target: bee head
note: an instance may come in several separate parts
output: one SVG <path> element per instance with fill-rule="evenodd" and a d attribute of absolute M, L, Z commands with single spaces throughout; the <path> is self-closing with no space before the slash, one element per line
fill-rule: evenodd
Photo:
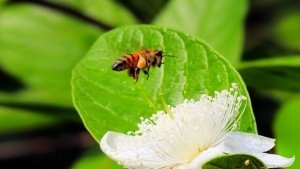
<path fill-rule="evenodd" d="M 163 51 L 161 50 L 156 50 L 154 51 L 156 56 L 162 57 L 163 55 Z"/>
<path fill-rule="evenodd" d="M 162 62 L 163 55 L 163 51 L 162 50 L 158 50 L 158 49 L 154 51 L 155 58 L 155 62 L 152 63 L 153 67 L 155 65 L 159 67 L 161 66 Z"/>

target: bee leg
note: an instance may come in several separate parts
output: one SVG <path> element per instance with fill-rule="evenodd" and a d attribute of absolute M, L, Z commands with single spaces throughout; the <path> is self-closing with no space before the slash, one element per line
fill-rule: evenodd
<path fill-rule="evenodd" d="M 147 70 L 142 71 L 145 72 L 143 73 L 147 75 L 147 79 L 148 81 L 149 73 Z"/>
<path fill-rule="evenodd" d="M 146 73 L 147 76 L 147 81 L 149 77 L 149 73 L 150 67 L 149 65 L 147 68 L 148 69 L 143 71 L 145 75 Z"/>
<path fill-rule="evenodd" d="M 136 83 L 138 81 L 140 69 L 138 68 L 136 68 L 135 70 L 134 77 L 135 81 L 136 79 Z"/>
<path fill-rule="evenodd" d="M 135 79 L 135 69 L 131 68 L 129 69 L 128 70 L 128 76 L 133 77 L 131 78 Z"/>

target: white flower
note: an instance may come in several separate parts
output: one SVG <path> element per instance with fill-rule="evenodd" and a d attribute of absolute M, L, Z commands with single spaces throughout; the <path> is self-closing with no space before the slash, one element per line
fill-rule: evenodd
<path fill-rule="evenodd" d="M 229 91 L 225 90 L 216 93 L 214 97 L 202 95 L 199 101 L 187 101 L 170 109 L 173 113 L 174 118 L 170 118 L 170 116 L 162 111 L 156 113 L 149 119 L 143 119 L 139 125 L 139 130 L 128 135 L 111 131 L 106 133 L 101 140 L 100 145 L 104 153 L 117 162 L 127 168 L 136 169 L 199 169 L 205 163 L 211 159 L 226 154 L 247 154 L 255 156 L 266 164 L 269 168 L 288 167 L 294 162 L 294 158 L 287 158 L 277 155 L 263 153 L 274 147 L 274 139 L 272 139 L 253 134 L 234 131 L 237 126 L 237 122 L 243 111 L 240 108 L 245 99 L 241 96 L 237 87 L 234 83 Z"/>

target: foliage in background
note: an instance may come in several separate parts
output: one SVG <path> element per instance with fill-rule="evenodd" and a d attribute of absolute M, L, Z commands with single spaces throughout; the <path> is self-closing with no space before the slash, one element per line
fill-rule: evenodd
<path fill-rule="evenodd" d="M 101 154 L 98 147 L 93 147 L 92 149 L 88 150 L 87 151 L 80 160 L 77 161 L 72 167 L 72 169 L 85 169 L 83 168 L 90 169 L 123 169 L 123 167 L 107 157 L 106 155 Z"/>
<path fill-rule="evenodd" d="M 133 14 L 129 12 L 126 8 L 115 1 L 109 0 L 88 0 L 90 1 L 82 0 L 54 0 L 59 4 L 66 5 L 71 7 L 77 10 L 86 15 L 96 19 L 108 25 L 117 26 L 128 24 L 134 24 L 138 22 L 137 20 Z"/>
<path fill-rule="evenodd" d="M 72 107 L 70 89 L 71 70 L 84 54 L 98 36 L 100 35 L 101 31 L 92 26 L 83 23 L 62 14 L 56 13 L 51 10 L 37 6 L 20 4 L 4 8 L 1 12 L 0 21 L 0 62 L 1 68 L 20 81 L 24 87 L 14 92 L 0 92 L 0 102 L 15 102 L 22 103 L 45 104 L 61 106 L 67 106 Z"/>
<path fill-rule="evenodd" d="M 275 135 L 277 139 L 276 148 L 277 151 L 286 156 L 294 156 L 294 154 L 296 158 L 300 156 L 300 150 L 299 143 L 300 137 L 298 133 L 300 133 L 300 129 L 298 120 L 300 117 L 299 111 L 300 109 L 300 95 L 296 95 L 290 99 L 285 102 L 278 111 L 275 119 L 274 128 Z M 295 159 L 295 163 L 288 169 L 296 169 L 300 167 L 300 161 Z"/>
<path fill-rule="evenodd" d="M 300 56 L 286 56 L 284 57 L 277 57 L 266 59 L 262 59 L 251 61 L 241 63 L 238 68 L 239 71 L 244 78 L 246 84 L 251 87 L 259 89 L 272 90 L 278 90 L 294 92 L 300 92 Z"/>
<path fill-rule="evenodd" d="M 210 44 L 214 48 L 229 60 L 234 65 L 240 62 L 240 60 L 243 44 L 244 22 L 248 5 L 246 0 L 212 0 L 191 0 L 187 3 L 186 1 L 178 0 L 172 0 L 156 18 L 154 24 L 165 26 L 184 31 L 188 33 L 196 35 Z"/>
<path fill-rule="evenodd" d="M 2 107 L 1 105 L 0 110 L 0 133 L 16 132 L 16 131 L 32 129 L 45 126 L 51 126 L 57 124 L 61 122 L 60 120 L 50 115 L 44 114 L 43 115 L 44 112 L 33 111 L 22 109 L 7 107 Z"/>
<path fill-rule="evenodd" d="M 287 14 L 285 14 L 277 19 L 277 20 L 274 24 L 273 36 L 277 43 L 288 49 L 295 50 L 300 50 L 300 21 L 299 23 L 300 18 L 300 14 L 299 10 L 295 11 L 288 11 Z"/>

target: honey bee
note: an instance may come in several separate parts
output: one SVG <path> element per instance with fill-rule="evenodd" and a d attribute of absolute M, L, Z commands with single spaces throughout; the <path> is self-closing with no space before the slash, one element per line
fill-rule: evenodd
<path fill-rule="evenodd" d="M 142 72 L 147 75 L 147 80 L 149 76 L 149 71 L 151 66 L 156 67 L 154 66 L 160 67 L 162 63 L 163 53 L 163 51 L 157 49 L 153 50 L 149 50 L 145 49 L 146 50 L 142 50 L 129 54 L 125 55 L 119 59 L 114 62 L 112 66 L 112 70 L 117 71 L 122 71 L 128 69 L 128 75 L 133 78 L 136 83 L 138 80 L 140 71 L 144 71 Z"/>

